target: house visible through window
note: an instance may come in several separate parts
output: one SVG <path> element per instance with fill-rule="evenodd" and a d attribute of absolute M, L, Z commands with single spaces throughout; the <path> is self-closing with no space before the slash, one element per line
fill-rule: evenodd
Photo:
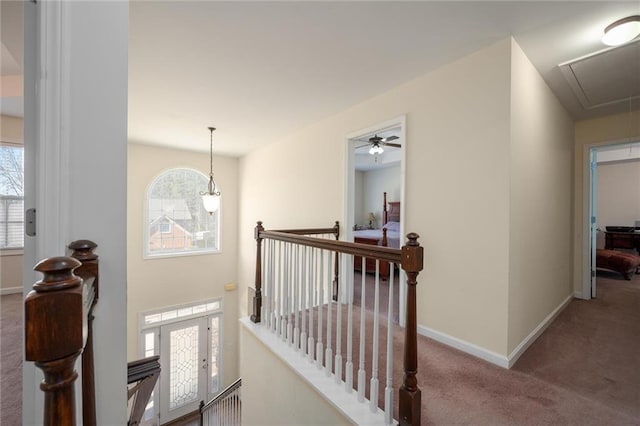
<path fill-rule="evenodd" d="M 147 194 L 147 218 L 145 254 L 150 257 L 205 253 L 219 251 L 219 210 L 211 215 L 204 209 L 200 193 L 207 190 L 208 179 L 205 175 L 197 171 L 189 169 L 171 169 L 157 176 L 149 187 Z"/>
<path fill-rule="evenodd" d="M 24 195 L 23 191 L 24 185 L 24 146 L 1 143 L 0 146 L 0 249 L 22 248 L 24 244 Z"/>

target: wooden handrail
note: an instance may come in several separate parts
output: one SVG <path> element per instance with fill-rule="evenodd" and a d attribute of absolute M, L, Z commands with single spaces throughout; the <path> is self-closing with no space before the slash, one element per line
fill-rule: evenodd
<path fill-rule="evenodd" d="M 159 354 L 145 358 L 129 362 L 127 367 L 127 383 L 130 384 L 136 383 L 133 387 L 128 389 L 127 395 L 127 399 L 134 398 L 128 422 L 128 426 L 138 425 L 143 417 L 145 410 L 161 371 L 159 360 Z"/>
<path fill-rule="evenodd" d="M 51 257 L 40 262 L 33 268 L 45 276 L 33 285 L 33 290 L 26 296 L 24 304 L 25 314 L 25 360 L 32 361 L 44 372 L 44 379 L 39 388 L 45 392 L 43 425 L 75 425 L 75 394 L 74 383 L 78 375 L 75 369 L 75 361 L 82 353 L 83 367 L 83 424 L 90 426 L 95 425 L 95 396 L 93 374 L 92 323 L 92 314 L 97 298 L 98 273 L 97 256 L 93 252 L 97 244 L 86 240 L 72 243 L 69 247 L 74 250 L 74 257 Z"/>

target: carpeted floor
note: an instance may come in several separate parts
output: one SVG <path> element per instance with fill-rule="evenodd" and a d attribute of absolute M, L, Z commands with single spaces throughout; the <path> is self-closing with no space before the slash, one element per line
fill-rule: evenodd
<path fill-rule="evenodd" d="M 640 275 L 635 275 L 632 281 L 626 281 L 618 274 L 598 271 L 598 298 L 591 301 L 574 300 L 510 370 L 503 369 L 426 338 L 419 337 L 419 385 L 422 390 L 422 425 L 640 425 Z M 19 425 L 21 408 L 21 295 L 2 296 L 0 353 L 2 358 L 0 398 L 2 402 L 0 424 Z M 402 358 L 395 354 L 394 382 L 396 390 L 402 376 Z M 403 339 L 403 330 L 396 328 L 394 335 L 398 347 Z M 385 347 L 385 323 L 381 322 L 381 347 Z M 385 389 L 383 364 L 381 360 L 380 389 Z M 354 334 L 359 334 L 358 325 L 354 323 Z M 371 361 L 367 352 L 366 364 L 370 367 Z M 354 354 L 355 369 L 358 365 L 357 354 Z"/>
<path fill-rule="evenodd" d="M 0 296 L 0 425 L 12 426 L 21 424 L 22 400 L 22 294 Z"/>

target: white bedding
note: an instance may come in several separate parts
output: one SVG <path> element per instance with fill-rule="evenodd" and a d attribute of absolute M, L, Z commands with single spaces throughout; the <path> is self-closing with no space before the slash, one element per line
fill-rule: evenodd
<path fill-rule="evenodd" d="M 378 239 L 378 243 L 380 244 L 382 239 L 382 229 L 367 229 L 354 231 L 353 232 L 354 237 L 361 237 L 365 238 Z M 400 248 L 400 232 L 391 231 L 387 230 L 387 246 L 391 248 Z"/>

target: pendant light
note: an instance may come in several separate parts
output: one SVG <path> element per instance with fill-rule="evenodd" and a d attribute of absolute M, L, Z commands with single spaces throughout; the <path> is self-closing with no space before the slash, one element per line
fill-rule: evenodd
<path fill-rule="evenodd" d="M 216 186 L 215 182 L 213 178 L 213 131 L 216 130 L 214 127 L 207 127 L 210 131 L 210 170 L 208 188 L 208 192 L 200 192 L 203 202 L 205 210 L 211 215 L 219 209 L 220 203 L 220 191 L 216 191 Z"/>

